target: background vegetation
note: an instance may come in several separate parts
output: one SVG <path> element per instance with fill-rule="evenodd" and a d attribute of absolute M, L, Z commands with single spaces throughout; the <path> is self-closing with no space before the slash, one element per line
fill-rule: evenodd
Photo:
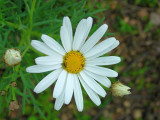
<path fill-rule="evenodd" d="M 160 102 L 157 100 L 160 98 L 159 89 L 160 84 L 159 79 L 160 77 L 158 73 L 160 64 L 160 51 L 159 47 L 160 41 L 160 2 L 157 0 L 123 0 L 125 1 L 117 0 L 80 0 L 82 1 L 71 0 L 0 0 L 0 77 L 0 89 L 1 93 L 0 98 L 0 120 L 7 120 L 11 119 L 16 120 L 22 119 L 33 120 L 39 120 L 43 119 L 50 120 L 74 120 L 72 119 L 81 120 L 127 120 L 156 120 L 160 119 Z M 63 106 L 61 110 L 59 111 L 54 110 L 54 100 L 52 97 L 52 90 L 54 85 L 42 93 L 37 95 L 33 93 L 33 89 L 38 82 L 48 73 L 40 74 L 30 74 L 25 71 L 26 67 L 30 66 L 34 64 L 34 59 L 42 54 L 37 51 L 30 46 L 30 41 L 34 39 L 40 40 L 41 33 L 47 34 L 53 37 L 60 43 L 60 36 L 59 31 L 62 24 L 62 20 L 64 16 L 68 16 L 71 18 L 73 29 L 75 30 L 77 23 L 83 18 L 90 16 L 94 17 L 94 24 L 90 34 L 91 35 L 101 24 L 106 23 L 109 25 L 109 30 L 105 35 L 104 39 L 108 37 L 113 36 L 120 40 L 121 45 L 109 54 L 122 56 L 122 62 L 112 68 L 119 72 L 119 77 L 115 79 L 110 79 L 113 81 L 119 80 L 128 85 L 132 88 L 132 95 L 121 98 L 113 98 L 108 89 L 108 95 L 102 99 L 102 104 L 98 107 L 92 103 L 84 91 L 84 98 L 84 111 L 80 113 L 77 110 L 73 99 L 69 106 Z M 2 57 L 7 48 L 17 48 L 21 50 L 23 59 L 20 65 L 13 67 L 9 67 L 4 64 Z"/>

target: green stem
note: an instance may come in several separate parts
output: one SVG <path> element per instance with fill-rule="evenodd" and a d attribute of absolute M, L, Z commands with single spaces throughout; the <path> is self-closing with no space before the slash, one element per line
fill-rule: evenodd
<path fill-rule="evenodd" d="M 30 35 L 31 33 L 31 32 L 33 24 L 33 14 L 36 2 L 36 0 L 33 0 L 30 13 L 29 14 L 30 21 L 29 22 L 30 24 L 29 29 Z"/>
<path fill-rule="evenodd" d="M 33 23 L 33 13 L 35 8 L 36 0 L 33 0 L 31 7 L 31 9 L 29 15 L 29 26 L 27 39 L 28 43 L 28 45 L 30 45 L 31 31 L 32 31 Z"/>
<path fill-rule="evenodd" d="M 9 87 L 10 89 L 10 84 L 9 84 L 5 87 L 5 91 L 8 91 Z"/>
<path fill-rule="evenodd" d="M 29 14 L 29 26 L 27 30 L 22 32 L 21 36 L 22 40 L 19 45 L 22 46 L 22 45 L 26 45 L 27 43 L 27 48 L 25 50 L 22 54 L 22 58 L 29 49 L 30 47 L 30 41 L 31 35 L 33 24 L 33 15 L 35 7 L 36 1 L 37 0 L 33 0 L 31 7 L 31 9 L 30 11 L 28 5 L 27 7 Z M 28 4 L 26 3 L 25 3 L 26 5 Z"/>
<path fill-rule="evenodd" d="M 19 29 L 19 24 L 17 24 L 6 21 L 5 23 L 11 27 L 16 28 L 14 29 Z"/>
<path fill-rule="evenodd" d="M 16 98 L 15 91 L 15 87 L 12 87 L 12 98 L 15 102 Z"/>
<path fill-rule="evenodd" d="M 28 50 L 29 50 L 30 46 L 29 44 L 22 54 L 22 59 L 23 57 Z"/>

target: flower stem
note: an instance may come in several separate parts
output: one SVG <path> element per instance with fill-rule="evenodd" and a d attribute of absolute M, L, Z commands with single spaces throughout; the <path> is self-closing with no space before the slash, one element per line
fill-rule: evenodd
<path fill-rule="evenodd" d="M 12 98 L 15 102 L 16 98 L 15 91 L 15 87 L 12 87 Z"/>
<path fill-rule="evenodd" d="M 30 25 L 29 28 L 30 34 L 32 29 L 33 23 L 33 14 L 36 2 L 36 0 L 33 0 L 31 8 L 29 15 L 30 21 L 29 20 Z"/>
<path fill-rule="evenodd" d="M 31 7 L 31 9 L 29 15 L 29 26 L 27 39 L 28 43 L 28 45 L 30 45 L 30 41 L 31 33 L 33 25 L 33 13 L 35 8 L 36 0 L 33 0 Z"/>

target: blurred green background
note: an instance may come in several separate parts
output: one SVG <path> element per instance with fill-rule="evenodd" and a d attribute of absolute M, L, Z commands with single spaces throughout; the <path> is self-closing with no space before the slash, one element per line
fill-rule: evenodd
<path fill-rule="evenodd" d="M 0 89 L 1 93 L 0 98 L 0 120 L 39 120 L 43 119 L 50 120 L 160 120 L 160 80 L 159 82 L 160 61 L 160 1 L 156 0 L 80 0 L 19 0 L 0 0 Z M 76 26 L 80 20 L 89 16 L 94 17 L 94 23 L 89 35 L 91 35 L 98 27 L 104 23 L 108 24 L 109 28 L 102 40 L 112 36 L 116 37 L 120 41 L 120 45 L 116 49 L 109 53 L 109 55 L 117 55 L 122 58 L 122 62 L 117 65 L 112 66 L 113 69 L 119 72 L 119 77 L 111 80 L 113 82 L 119 80 L 123 83 L 131 87 L 131 95 L 120 98 L 111 96 L 109 89 L 104 88 L 108 91 L 108 95 L 104 98 L 101 98 L 103 103 L 99 106 L 94 105 L 88 97 L 85 92 L 83 92 L 84 100 L 84 108 L 83 112 L 78 112 L 74 100 L 67 106 L 65 105 L 58 111 L 54 110 L 54 103 L 55 101 L 52 97 L 53 85 L 41 94 L 37 94 L 33 93 L 33 89 L 38 82 L 49 73 L 39 74 L 30 74 L 25 72 L 25 68 L 34 64 L 34 59 L 42 54 L 37 51 L 30 46 L 30 41 L 34 39 L 40 40 L 41 33 L 50 35 L 60 43 L 60 35 L 59 31 L 62 24 L 62 20 L 64 16 L 69 16 L 72 22 L 73 30 L 75 30 Z M 17 48 L 21 50 L 23 58 L 22 62 L 20 65 L 13 67 L 9 67 L 4 64 L 2 57 L 7 48 Z M 17 100 L 17 103 L 12 102 Z"/>

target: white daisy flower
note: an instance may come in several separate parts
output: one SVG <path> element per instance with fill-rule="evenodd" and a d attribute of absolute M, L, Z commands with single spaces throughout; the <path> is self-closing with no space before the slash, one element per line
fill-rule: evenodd
<path fill-rule="evenodd" d="M 75 101 L 79 112 L 83 110 L 83 98 L 81 84 L 85 90 L 90 98 L 97 106 L 101 104 L 99 96 L 105 97 L 106 93 L 104 89 L 97 83 L 99 83 L 109 88 L 111 85 L 111 81 L 106 77 L 117 77 L 118 73 L 112 70 L 107 68 L 101 67 L 101 65 L 110 65 L 115 64 L 120 62 L 120 57 L 113 56 L 101 57 L 104 54 L 109 52 L 113 49 L 119 45 L 119 41 L 114 38 L 114 37 L 107 39 L 103 41 L 98 44 L 96 44 L 102 37 L 105 33 L 108 27 L 106 24 L 102 25 L 98 30 L 91 35 L 87 41 L 86 40 L 92 26 L 93 20 L 90 16 L 86 19 L 82 19 L 79 23 L 76 29 L 74 37 L 73 38 L 72 26 L 69 17 L 64 17 L 62 26 L 60 32 L 61 40 L 63 47 L 54 39 L 44 34 L 41 36 L 42 42 L 36 40 L 32 40 L 31 45 L 37 50 L 47 55 L 48 56 L 39 57 L 35 59 L 36 65 L 31 66 L 26 69 L 27 72 L 34 73 L 39 73 L 43 72 L 52 71 L 51 73 L 41 80 L 35 88 L 33 92 L 40 93 L 47 89 L 51 85 L 57 80 L 53 92 L 53 97 L 56 98 L 55 105 L 55 109 L 58 110 L 62 107 L 63 104 L 69 104 L 72 98 L 73 94 L 74 94 Z"/>

